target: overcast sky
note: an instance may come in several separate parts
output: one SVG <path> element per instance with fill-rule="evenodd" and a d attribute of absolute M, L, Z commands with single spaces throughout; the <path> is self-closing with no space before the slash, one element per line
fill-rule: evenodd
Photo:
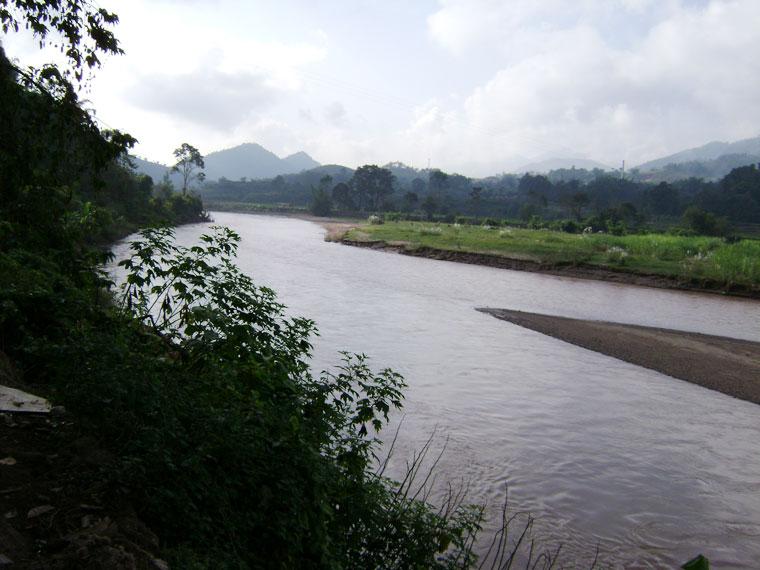
<path fill-rule="evenodd" d="M 116 32 L 127 55 L 107 59 L 86 96 L 104 124 L 128 131 L 139 139 L 137 155 L 169 163 L 172 150 L 184 141 L 196 145 L 204 154 L 244 142 L 257 142 L 282 156 L 303 149 L 320 162 L 354 165 L 400 161 L 419 167 L 428 165 L 471 175 L 492 174 L 548 157 L 591 158 L 616 167 L 624 159 L 631 165 L 713 140 L 733 140 L 760 135 L 760 0 L 271 0 L 264 2 L 224 0 L 100 0 L 100 4 L 117 12 L 121 20 Z M 4 42 L 9 55 L 29 64 L 39 55 L 17 35 Z"/>

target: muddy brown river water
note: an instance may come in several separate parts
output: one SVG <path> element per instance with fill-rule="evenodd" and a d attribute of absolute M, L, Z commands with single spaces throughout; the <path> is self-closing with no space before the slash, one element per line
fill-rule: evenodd
<path fill-rule="evenodd" d="M 562 543 L 564 566 L 583 568 L 590 564 L 597 544 L 605 567 L 669 568 L 703 552 L 716 568 L 760 568 L 760 407 L 512 325 L 475 311 L 476 307 L 489 306 L 562 316 L 655 326 L 760 341 L 760 302 L 709 295 L 643 288 L 437 261 L 326 243 L 320 225 L 295 219 L 216 212 L 215 223 L 227 225 L 242 235 L 238 265 L 258 283 L 274 288 L 290 313 L 315 319 L 321 334 L 315 341 L 314 368 L 318 370 L 338 363 L 338 350 L 368 353 L 377 367 L 391 366 L 405 376 L 409 385 L 395 457 L 402 458 L 421 447 L 434 429 L 449 444 L 438 468 L 438 480 L 469 480 L 471 501 L 488 503 L 495 518 L 508 482 L 511 508 L 530 512 L 537 518 L 534 534 L 549 547 Z M 206 227 L 200 224 L 178 228 L 179 242 L 190 245 Z M 117 259 L 124 256 L 126 245 L 116 246 Z"/>

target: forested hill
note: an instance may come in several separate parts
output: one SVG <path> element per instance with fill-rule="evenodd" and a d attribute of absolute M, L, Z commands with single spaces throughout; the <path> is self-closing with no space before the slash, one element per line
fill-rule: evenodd
<path fill-rule="evenodd" d="M 670 182 L 690 178 L 699 178 L 711 181 L 717 181 L 730 173 L 733 169 L 748 165 L 760 163 L 760 137 L 756 137 L 732 142 L 711 142 L 702 146 L 685 150 L 641 164 L 632 170 L 632 175 L 639 180 L 654 182 Z"/>
<path fill-rule="evenodd" d="M 760 136 L 729 143 L 725 142 L 713 141 L 702 146 L 681 151 L 671 155 L 640 164 L 637 169 L 641 171 L 650 171 L 664 168 L 669 165 L 699 162 L 707 162 L 714 161 L 728 155 L 753 157 L 749 163 L 756 162 L 760 161 Z M 748 163 L 735 165 L 742 166 Z"/>
<path fill-rule="evenodd" d="M 299 173 L 265 180 L 243 181 L 222 180 L 204 185 L 202 195 L 207 201 L 286 205 L 312 208 L 314 212 L 397 212 L 430 218 L 434 216 L 474 216 L 531 220 L 568 220 L 600 228 L 622 224 L 631 229 L 650 222 L 665 225 L 677 224 L 691 207 L 724 220 L 722 227 L 729 228 L 734 225 L 760 224 L 760 170 L 754 165 L 737 167 L 716 181 L 693 178 L 684 178 L 669 182 L 652 182 L 627 173 L 579 169 L 560 169 L 547 174 L 503 175 L 477 179 L 438 170 L 418 170 L 397 162 L 382 167 L 367 165 L 354 170 L 339 166 L 324 166 Z"/>

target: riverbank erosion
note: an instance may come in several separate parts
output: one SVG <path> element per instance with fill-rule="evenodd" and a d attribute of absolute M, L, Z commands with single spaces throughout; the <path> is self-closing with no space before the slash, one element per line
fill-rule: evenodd
<path fill-rule="evenodd" d="M 681 331 L 616 323 L 576 319 L 494 308 L 479 308 L 478 310 L 514 324 L 561 340 L 594 351 L 745 400 L 760 404 L 760 343 L 745 340 Z"/>
<path fill-rule="evenodd" d="M 393 241 L 353 239 L 344 236 L 339 242 L 345 245 L 398 253 L 405 255 L 519 271 L 527 271 L 552 275 L 666 289 L 680 290 L 760 299 L 760 287 L 737 283 L 727 283 L 709 278 L 674 276 L 637 272 L 609 267 L 604 267 L 582 263 L 556 261 L 544 262 L 507 256 L 499 254 L 445 249 Z M 331 241 L 339 241 L 334 236 Z"/>

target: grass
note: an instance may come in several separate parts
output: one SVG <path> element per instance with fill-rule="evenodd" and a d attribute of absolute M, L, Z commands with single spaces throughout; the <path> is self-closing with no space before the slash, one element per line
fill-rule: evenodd
<path fill-rule="evenodd" d="M 346 238 L 363 241 L 376 240 L 406 244 L 410 247 L 427 247 L 444 250 L 495 254 L 507 257 L 557 265 L 580 264 L 621 271 L 718 282 L 728 285 L 740 285 L 755 288 L 760 287 L 760 241 L 750 240 L 728 243 L 721 238 L 697 236 L 692 237 L 655 234 L 616 236 L 605 234 L 582 235 L 543 230 L 413 222 L 393 222 L 380 225 L 367 225 L 348 232 Z"/>

